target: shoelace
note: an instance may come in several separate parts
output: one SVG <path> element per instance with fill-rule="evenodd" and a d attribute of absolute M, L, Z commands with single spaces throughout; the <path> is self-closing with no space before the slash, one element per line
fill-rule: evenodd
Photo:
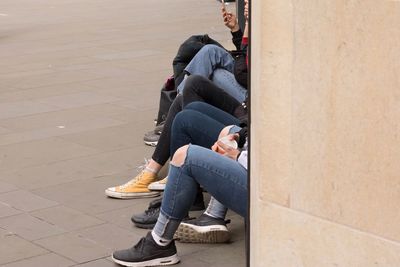
<path fill-rule="evenodd" d="M 139 166 L 136 168 L 140 173 L 137 177 L 136 175 L 136 179 L 133 179 L 126 183 L 120 186 L 121 189 L 125 189 L 135 183 L 139 181 L 140 181 L 143 176 L 143 171 L 146 167 L 148 164 L 149 160 L 146 158 L 144 158 L 144 164 Z"/>
<path fill-rule="evenodd" d="M 161 207 L 151 207 L 153 208 L 148 208 L 147 211 L 146 209 L 144 213 L 147 215 L 153 215 L 159 212 L 160 208 Z"/>

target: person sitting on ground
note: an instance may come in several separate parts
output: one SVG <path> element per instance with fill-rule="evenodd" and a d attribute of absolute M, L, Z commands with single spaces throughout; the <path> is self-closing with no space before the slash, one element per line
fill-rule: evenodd
<path fill-rule="evenodd" d="M 235 140 L 243 146 L 241 151 L 218 140 L 213 147 L 215 151 L 195 145 L 185 145 L 176 151 L 171 161 L 168 176 L 168 180 L 162 202 L 161 211 L 154 229 L 150 232 L 131 248 L 113 252 L 112 257 L 113 261 L 123 266 L 145 266 L 168 265 L 176 264 L 180 261 L 173 238 L 182 220 L 189 210 L 199 184 L 223 205 L 245 218 L 247 217 L 248 182 L 247 177 L 247 142 L 243 145 L 243 140 L 246 140 L 245 134 L 236 133 L 227 135 L 229 140 Z"/>
<path fill-rule="evenodd" d="M 159 192 L 149 190 L 148 186 L 152 183 L 157 181 L 158 179 L 157 175 L 169 158 L 171 154 L 169 149 L 170 135 L 170 128 L 174 118 L 177 113 L 183 109 L 183 99 L 182 95 L 178 95 L 171 106 L 162 132 L 158 143 L 150 161 L 148 163 L 143 171 L 137 176 L 121 186 L 110 187 L 105 190 L 105 194 L 110 197 L 117 198 L 127 198 L 150 197 L 158 196 Z M 213 95 L 213 97 L 208 97 L 204 95 L 200 96 L 198 100 L 204 101 L 205 99 L 209 103 L 228 112 L 233 112 L 240 104 L 240 102 L 223 92 L 224 89 L 209 83 L 206 88 L 210 88 L 213 90 L 201 91 L 201 93 Z M 199 80 L 198 76 L 192 75 L 185 82 L 185 86 L 183 92 L 185 92 L 187 87 L 198 88 L 195 84 Z M 207 64 L 216 66 L 218 64 L 211 62 L 214 60 L 208 60 Z M 224 58 L 215 54 L 217 60 Z M 243 101 L 245 97 L 243 93 L 240 99 Z M 206 49 L 205 52 L 210 52 L 210 49 Z M 207 46 L 207 45 L 201 49 L 199 53 Z M 233 81 L 229 81 L 228 86 Z M 165 180 L 161 183 L 165 184 Z"/>
<path fill-rule="evenodd" d="M 223 128 L 227 125 L 245 125 L 246 123 L 243 117 L 241 120 L 232 115 L 206 103 L 202 102 L 192 102 L 185 107 L 183 111 L 179 112 L 174 119 L 171 129 L 171 140 L 170 144 L 171 154 L 173 155 L 178 148 L 187 144 L 195 144 L 209 149 L 214 144 Z M 151 229 L 154 225 L 158 216 L 160 206 L 160 202 L 157 206 L 151 205 L 147 211 L 132 216 L 132 221 L 137 227 Z M 191 208 L 191 210 L 199 210 L 204 209 L 204 205 L 202 195 L 202 191 L 200 190 L 195 202 Z M 227 229 L 225 224 L 224 230 L 226 230 L 222 235 L 228 236 Z M 200 208 L 200 203 L 199 199 L 201 199 L 202 208 Z M 189 241 L 181 239 L 184 243 Z M 196 242 L 195 239 L 189 242 Z M 199 238 L 197 242 L 202 242 Z M 217 242 L 224 242 L 228 240 L 220 241 Z"/>

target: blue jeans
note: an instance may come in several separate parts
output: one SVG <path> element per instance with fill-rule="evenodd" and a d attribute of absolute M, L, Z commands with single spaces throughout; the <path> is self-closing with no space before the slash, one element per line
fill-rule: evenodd
<path fill-rule="evenodd" d="M 218 46 L 209 44 L 211 45 L 205 45 L 194 57 L 184 70 L 190 75 L 200 75 L 213 80 L 218 86 L 240 102 L 243 102 L 248 91 L 240 85 L 236 80 L 233 74 L 234 64 L 234 59 L 228 51 Z M 178 87 L 177 89 L 179 93 L 182 93 L 185 87 L 186 79 L 184 79 Z"/>
<path fill-rule="evenodd" d="M 216 200 L 243 217 L 247 217 L 247 198 L 248 194 L 247 175 L 247 170 L 236 161 L 205 148 L 194 145 L 190 145 L 187 151 L 186 157 L 183 165 L 178 167 L 171 164 L 168 175 L 168 180 L 163 197 L 160 215 L 157 223 L 153 230 L 158 235 L 167 239 L 172 239 L 175 232 L 181 221 L 189 210 L 194 200 L 197 190 L 199 184 L 213 196 Z"/>
<path fill-rule="evenodd" d="M 187 144 L 195 144 L 206 148 L 210 148 L 218 138 L 220 132 L 226 125 L 239 125 L 240 121 L 236 117 L 213 106 L 203 102 L 192 102 L 186 106 L 184 110 L 180 112 L 176 115 L 172 125 L 170 149 L 171 155 L 173 155 L 177 149 Z"/>

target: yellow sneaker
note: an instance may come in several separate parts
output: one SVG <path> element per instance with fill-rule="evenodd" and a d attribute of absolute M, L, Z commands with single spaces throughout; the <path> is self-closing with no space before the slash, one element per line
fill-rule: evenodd
<path fill-rule="evenodd" d="M 150 190 L 157 191 L 164 191 L 165 189 L 168 177 L 168 176 L 163 179 L 152 183 L 148 186 L 149 191 Z"/>
<path fill-rule="evenodd" d="M 104 191 L 106 195 L 113 198 L 126 199 L 136 198 L 151 197 L 155 197 L 160 195 L 160 192 L 150 191 L 147 186 L 158 179 L 156 174 L 149 172 L 142 171 L 134 178 L 128 182 L 122 185 L 108 188 Z"/>

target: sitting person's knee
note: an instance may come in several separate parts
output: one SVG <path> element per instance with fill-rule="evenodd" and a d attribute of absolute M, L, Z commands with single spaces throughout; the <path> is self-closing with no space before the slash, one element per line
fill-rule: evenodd
<path fill-rule="evenodd" d="M 197 83 L 205 78 L 206 77 L 204 77 L 200 75 L 189 75 L 186 79 L 186 83 L 185 85 L 186 87 L 190 85 L 191 88 L 192 86 L 197 84 Z"/>
<path fill-rule="evenodd" d="M 174 166 L 178 167 L 182 166 L 185 161 L 187 153 L 187 152 L 189 145 L 185 145 L 185 146 L 180 147 L 174 154 L 172 159 L 170 163 Z"/>

